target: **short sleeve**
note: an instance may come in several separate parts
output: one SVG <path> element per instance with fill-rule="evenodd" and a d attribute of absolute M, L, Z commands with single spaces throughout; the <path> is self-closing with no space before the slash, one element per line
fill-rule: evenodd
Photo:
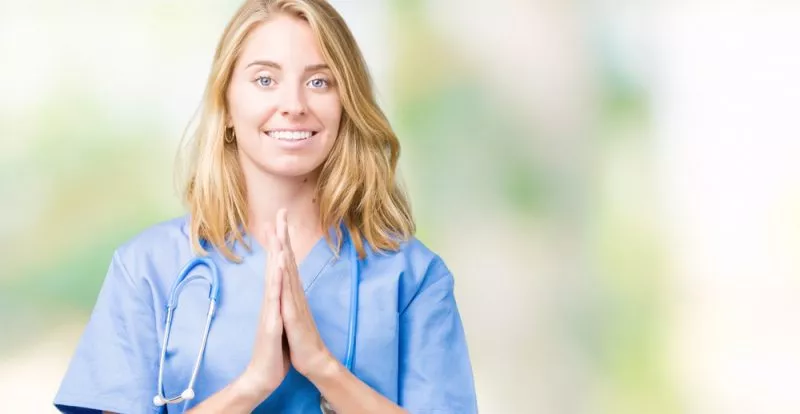
<path fill-rule="evenodd" d="M 160 349 L 155 329 L 155 315 L 150 291 L 144 278 L 133 279 L 121 262 L 119 253 L 115 252 L 88 323 L 80 339 L 54 401 L 56 408 L 63 413 L 96 413 L 104 411 L 119 413 L 157 413 L 161 411 L 152 402 L 157 387 L 158 361 Z"/>
<path fill-rule="evenodd" d="M 477 413 L 477 406 L 472 369 L 462 322 L 454 295 L 454 279 L 443 264 L 429 270 L 417 294 L 400 315 L 400 371 L 399 404 L 413 414 L 464 414 Z"/>

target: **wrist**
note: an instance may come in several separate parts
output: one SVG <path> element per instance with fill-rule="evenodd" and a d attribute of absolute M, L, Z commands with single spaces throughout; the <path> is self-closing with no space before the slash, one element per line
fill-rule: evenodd
<path fill-rule="evenodd" d="M 258 376 L 249 369 L 247 369 L 234 381 L 234 387 L 238 396 L 249 401 L 253 401 L 257 404 L 264 400 L 271 394 L 273 390 L 261 381 L 258 380 Z"/>
<path fill-rule="evenodd" d="M 308 379 L 316 385 L 338 378 L 344 368 L 344 367 L 333 355 L 326 353 L 325 357 L 317 365 L 313 371 L 309 372 Z"/>

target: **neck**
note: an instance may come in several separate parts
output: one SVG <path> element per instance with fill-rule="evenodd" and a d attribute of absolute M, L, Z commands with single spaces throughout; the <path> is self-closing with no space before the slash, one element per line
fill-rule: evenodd
<path fill-rule="evenodd" d="M 259 243 L 265 245 L 266 241 L 265 230 L 265 223 L 270 222 L 275 224 L 277 213 L 282 207 L 287 210 L 290 237 L 294 244 L 303 240 L 317 239 L 322 233 L 319 215 L 318 201 L 314 199 L 318 176 L 316 172 L 306 176 L 294 177 L 280 177 L 262 173 L 246 175 L 245 180 L 247 187 L 247 197 L 249 220 L 248 230 Z"/>

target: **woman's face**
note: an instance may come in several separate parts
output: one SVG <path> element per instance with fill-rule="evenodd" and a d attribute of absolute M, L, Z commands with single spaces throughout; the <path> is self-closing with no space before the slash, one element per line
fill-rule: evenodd
<path fill-rule="evenodd" d="M 324 61 L 313 33 L 306 21 L 287 15 L 276 15 L 252 31 L 246 40 L 239 58 L 233 70 L 227 94 L 229 113 L 228 125 L 234 128 L 241 162 L 245 172 L 256 169 L 269 174 L 286 177 L 300 177 L 315 171 L 326 159 L 337 136 L 342 111 L 342 107 L 333 77 Z"/>

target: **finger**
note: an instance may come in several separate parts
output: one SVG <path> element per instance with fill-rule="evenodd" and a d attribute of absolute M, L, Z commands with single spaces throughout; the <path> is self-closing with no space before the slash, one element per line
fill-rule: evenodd
<path fill-rule="evenodd" d="M 304 294 L 298 268 L 293 256 L 292 249 L 290 248 L 282 251 L 282 261 L 288 270 L 285 276 L 286 276 L 288 288 L 297 308 L 300 309 L 302 306 L 304 298 Z"/>
<path fill-rule="evenodd" d="M 272 261 L 268 264 L 266 292 L 266 297 L 272 302 L 280 299 L 281 291 L 283 283 L 283 273 L 279 267 L 279 263 Z"/>
<path fill-rule="evenodd" d="M 299 299 L 298 295 L 302 295 L 302 291 L 297 267 L 295 263 L 291 259 L 291 249 L 281 251 L 282 257 L 282 262 L 285 268 L 289 269 L 286 274 L 287 284 L 292 297 L 295 301 L 295 305 L 300 305 Z"/>
<path fill-rule="evenodd" d="M 276 233 L 281 244 L 285 248 L 289 246 L 288 241 L 285 236 L 288 231 L 287 213 L 286 209 L 280 208 L 276 215 Z"/>
<path fill-rule="evenodd" d="M 283 223 L 278 233 L 284 247 L 284 250 L 288 250 L 289 256 L 286 258 L 292 263 L 296 263 L 294 254 L 289 233 L 288 217 L 288 213 L 285 209 L 278 213 L 281 215 L 279 222 Z"/>
<path fill-rule="evenodd" d="M 279 262 L 277 259 L 280 249 L 277 248 L 277 244 L 275 238 L 275 228 L 274 224 L 270 222 L 265 222 L 265 232 L 266 244 L 265 248 L 267 253 L 266 258 L 266 263 L 265 270 L 266 268 L 267 287 L 270 283 L 270 274 L 273 277 L 279 274 L 278 270 L 277 270 Z M 283 283 L 279 283 L 280 286 Z"/>
<path fill-rule="evenodd" d="M 293 301 L 294 292 L 294 288 L 292 284 L 292 273 L 288 264 L 286 257 L 286 252 L 282 251 L 279 255 L 279 263 L 282 268 L 287 269 L 285 272 L 285 276 L 283 279 L 283 286 L 282 286 L 285 291 L 285 294 L 289 296 L 284 299 L 289 302 Z"/>
<path fill-rule="evenodd" d="M 259 317 L 260 323 L 259 333 L 265 335 L 270 338 L 276 338 L 282 331 L 282 321 L 280 315 L 280 294 L 278 290 L 273 287 L 274 282 L 270 282 L 264 289 L 263 300 Z M 270 275 L 270 281 L 274 278 Z M 278 298 L 274 297 L 277 292 Z"/>
<path fill-rule="evenodd" d="M 296 301 L 293 287 L 291 281 L 292 277 L 291 272 L 285 271 L 282 283 L 282 294 L 281 301 L 282 315 L 286 321 L 294 321 L 298 314 L 296 305 Z M 280 252 L 281 259 L 281 268 L 287 268 L 285 258 L 285 252 Z"/>
<path fill-rule="evenodd" d="M 266 244 L 264 247 L 267 253 L 267 259 L 265 265 L 265 272 L 264 277 L 265 285 L 265 300 L 270 292 L 270 288 L 274 282 L 273 280 L 275 275 L 276 263 L 272 258 L 272 248 L 271 235 L 274 235 L 274 228 L 271 222 L 265 223 L 264 235 L 266 240 Z"/>
<path fill-rule="evenodd" d="M 272 268 L 271 275 L 267 289 L 265 303 L 269 326 L 269 329 L 275 334 L 282 333 L 283 329 L 281 314 L 281 303 L 282 281 L 284 274 L 278 266 L 273 265 Z"/>
<path fill-rule="evenodd" d="M 284 289 L 288 290 L 289 298 L 283 300 L 291 300 L 291 304 L 293 309 L 293 317 L 304 320 L 309 313 L 308 304 L 297 268 L 293 261 L 289 259 L 289 255 L 287 251 L 282 251 L 282 255 L 284 266 L 293 270 L 285 272 L 284 277 Z"/>

